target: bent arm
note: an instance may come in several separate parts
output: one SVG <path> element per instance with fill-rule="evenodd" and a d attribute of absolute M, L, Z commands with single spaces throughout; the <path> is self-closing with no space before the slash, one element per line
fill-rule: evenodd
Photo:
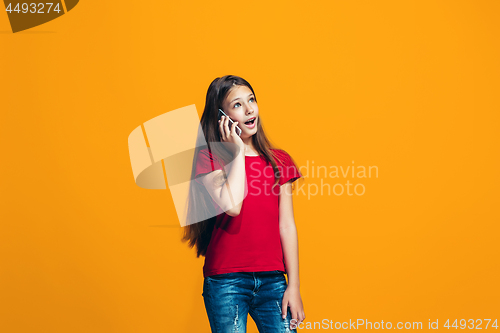
<path fill-rule="evenodd" d="M 224 170 L 216 170 L 206 175 L 203 179 L 203 183 L 210 195 L 226 214 L 233 216 L 239 215 L 244 197 L 246 173 L 245 168 L 245 156 L 243 150 L 239 150 L 238 154 L 231 164 L 230 169 L 227 174 Z"/>

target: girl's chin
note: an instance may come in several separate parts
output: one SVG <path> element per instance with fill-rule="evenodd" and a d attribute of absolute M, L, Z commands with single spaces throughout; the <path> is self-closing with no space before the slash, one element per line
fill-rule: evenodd
<path fill-rule="evenodd" d="M 253 132 L 249 133 L 242 132 L 241 136 L 239 137 L 243 139 L 245 138 L 249 138 L 255 135 L 256 135 L 257 132 Z"/>

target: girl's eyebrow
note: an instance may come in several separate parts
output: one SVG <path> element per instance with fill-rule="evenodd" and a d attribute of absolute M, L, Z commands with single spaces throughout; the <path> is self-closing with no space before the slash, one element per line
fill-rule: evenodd
<path fill-rule="evenodd" d="M 241 99 L 238 97 L 234 99 L 230 102 L 230 104 L 234 102 L 236 100 Z M 251 93 L 246 97 L 249 97 L 253 95 L 253 93 Z"/>

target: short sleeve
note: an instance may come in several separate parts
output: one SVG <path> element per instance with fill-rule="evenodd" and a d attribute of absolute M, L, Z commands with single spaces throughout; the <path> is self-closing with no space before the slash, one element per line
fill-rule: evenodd
<path fill-rule="evenodd" d="M 292 182 L 302 177 L 303 177 L 296 165 L 294 163 L 291 157 L 287 152 L 281 150 L 276 152 L 279 158 L 283 162 L 279 163 L 278 161 L 278 167 L 280 171 L 280 177 L 279 182 L 280 186 L 290 181 L 291 180 Z"/>
<path fill-rule="evenodd" d="M 215 159 L 213 154 L 208 151 L 208 149 L 204 149 L 199 152 L 197 157 L 196 166 L 195 177 L 195 181 L 203 185 L 202 179 L 204 175 L 216 170 L 222 170 L 223 168 L 219 162 Z"/>

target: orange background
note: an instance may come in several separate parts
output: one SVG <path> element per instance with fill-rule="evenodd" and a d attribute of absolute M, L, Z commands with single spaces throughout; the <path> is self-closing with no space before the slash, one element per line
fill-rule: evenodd
<path fill-rule="evenodd" d="M 155 116 L 195 103 L 201 116 L 208 86 L 215 77 L 230 74 L 242 76 L 254 86 L 267 133 L 273 142 L 290 153 L 299 165 L 349 166 L 353 164 L 379 167 L 379 178 L 350 180 L 365 184 L 364 196 L 295 196 L 295 217 L 299 235 L 301 291 L 307 322 L 367 319 L 374 322 L 422 321 L 426 330 L 429 318 L 443 324 L 446 319 L 499 319 L 499 138 L 499 1 L 376 1 L 270 2 L 84 1 L 61 18 L 13 35 L 5 12 L 0 13 L 1 141 L 0 260 L 0 332 L 210 332 L 202 296 L 202 260 L 180 240 L 181 230 L 169 191 L 140 189 L 133 181 L 126 138 L 133 129 Z M 258 332 L 249 316 L 248 332 Z M 328 179 L 329 184 L 346 183 L 346 179 Z M 304 184 L 319 184 L 319 178 L 308 178 Z"/>

